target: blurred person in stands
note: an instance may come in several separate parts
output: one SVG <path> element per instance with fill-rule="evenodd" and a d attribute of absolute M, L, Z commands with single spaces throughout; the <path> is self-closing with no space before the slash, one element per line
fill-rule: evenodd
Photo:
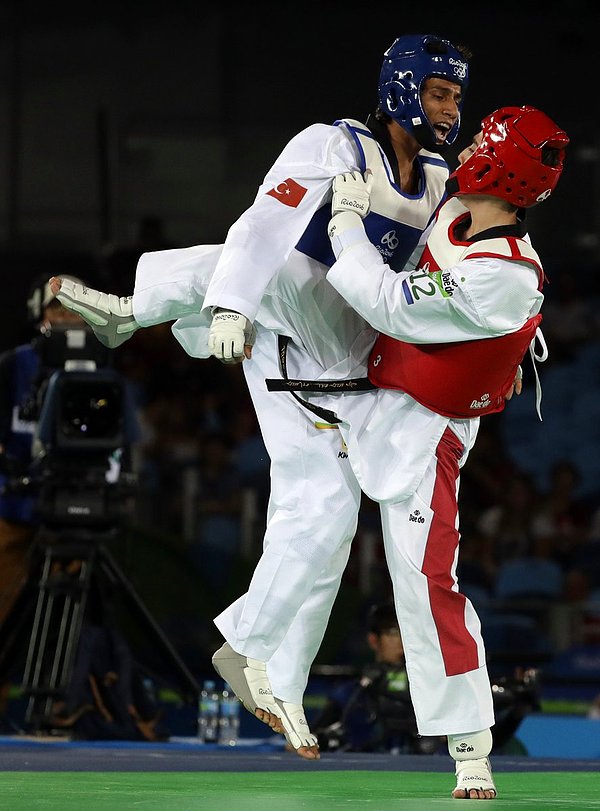
<path fill-rule="evenodd" d="M 556 463 L 551 470 L 551 480 L 549 489 L 542 493 L 533 524 L 534 534 L 540 541 L 539 547 L 546 557 L 554 559 L 565 569 L 569 568 L 580 547 L 586 540 L 590 527 L 589 509 L 585 501 L 577 497 L 577 491 L 581 478 L 578 468 L 571 462 L 565 459 Z"/>
<path fill-rule="evenodd" d="M 476 527 L 483 541 L 482 557 L 496 567 L 511 559 L 544 554 L 545 546 L 536 534 L 535 521 L 539 505 L 539 493 L 531 476 L 523 471 L 515 471 L 506 484 L 505 490 L 494 505 L 489 507 L 480 514 Z"/>
<path fill-rule="evenodd" d="M 190 557 L 205 580 L 210 591 L 218 598 L 229 592 L 236 560 L 240 550 L 242 528 L 241 523 L 242 491 L 239 474 L 233 461 L 229 437 L 223 432 L 214 432 L 201 438 L 199 458 L 195 466 L 197 489 L 194 500 L 198 509 L 196 535 L 190 550 Z"/>
<path fill-rule="evenodd" d="M 594 699 L 587 713 L 587 717 L 594 720 L 600 720 L 600 693 Z"/>
<path fill-rule="evenodd" d="M 516 472 L 515 464 L 508 455 L 506 444 L 499 428 L 499 421 L 490 416 L 489 420 L 481 424 L 475 445 L 469 457 L 469 466 L 465 469 L 462 506 L 463 522 L 474 523 L 482 512 L 495 505 L 502 499 L 508 483 Z"/>
<path fill-rule="evenodd" d="M 443 754 L 446 750 L 446 736 L 422 736 L 418 734 L 415 714 L 412 703 L 400 629 L 393 602 L 375 604 L 369 612 L 366 642 L 373 655 L 373 662 L 363 667 L 356 678 L 341 683 L 329 694 L 325 706 L 312 724 L 322 751 L 390 752 L 408 754 Z M 514 739 L 522 720 L 529 714 L 540 710 L 538 673 L 536 669 L 516 668 L 513 675 L 492 679 L 495 724 L 492 729 L 493 741 L 492 754 L 508 752 L 518 747 Z"/>
<path fill-rule="evenodd" d="M 544 331 L 547 339 L 552 348 L 552 362 L 567 362 L 573 360 L 576 356 L 578 349 L 591 339 L 599 337 L 594 321 L 597 312 L 592 300 L 582 287 L 580 278 L 563 269 L 562 272 L 556 273 L 556 280 L 548 294 L 544 310 Z"/>
<path fill-rule="evenodd" d="M 589 528 L 583 543 L 579 544 L 573 553 L 566 569 L 566 581 L 565 596 L 572 603 L 584 603 L 588 601 L 600 604 L 600 507 L 591 515 Z"/>
<path fill-rule="evenodd" d="M 387 751 L 422 754 L 435 752 L 446 739 L 419 735 L 410 694 L 401 634 L 393 602 L 374 605 L 369 613 L 366 642 L 373 655 L 373 662 L 364 667 L 357 678 L 342 684 L 332 691 L 325 706 L 313 724 L 321 749 L 325 751 Z"/>

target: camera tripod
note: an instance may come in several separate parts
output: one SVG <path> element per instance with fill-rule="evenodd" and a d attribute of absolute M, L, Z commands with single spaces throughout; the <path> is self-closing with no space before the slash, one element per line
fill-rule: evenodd
<path fill-rule="evenodd" d="M 159 651 L 161 661 L 171 665 L 180 694 L 185 701 L 196 701 L 199 693 L 198 683 L 178 654 L 110 553 L 105 543 L 115 532 L 79 528 L 53 533 L 41 529 L 34 543 L 33 557 L 28 578 L 14 605 L 0 628 L 0 683 L 6 682 L 23 652 L 23 642 L 30 627 L 30 633 L 23 674 L 22 691 L 28 699 L 25 722 L 35 732 L 52 728 L 53 706 L 67 695 L 73 672 L 84 621 L 89 613 L 107 608 L 103 602 L 107 589 L 121 596 L 133 616 Z"/>

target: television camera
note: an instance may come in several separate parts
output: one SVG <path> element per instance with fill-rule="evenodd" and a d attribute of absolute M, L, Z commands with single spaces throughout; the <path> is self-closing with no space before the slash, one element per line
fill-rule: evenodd
<path fill-rule="evenodd" d="M 0 628 L 0 680 L 13 668 L 25 631 L 29 626 L 30 634 L 23 674 L 22 691 L 29 698 L 25 720 L 36 731 L 52 729 L 56 703 L 66 699 L 85 620 L 93 609 L 95 622 L 103 622 L 105 595 L 121 596 L 159 652 L 161 661 L 170 664 L 184 698 L 195 701 L 199 692 L 198 684 L 111 555 L 105 543 L 119 535 L 119 527 L 135 489 L 136 477 L 130 469 L 130 445 L 139 438 L 136 413 L 123 378 L 110 365 L 110 351 L 103 347 L 88 328 L 55 325 L 40 333 L 35 346 L 39 359 L 39 374 L 19 413 L 19 418 L 34 425 L 31 462 L 26 471 L 10 476 L 7 490 L 35 495 L 33 516 L 37 528 L 29 577 L 11 611 Z"/>
<path fill-rule="evenodd" d="M 36 493 L 35 520 L 42 526 L 117 526 L 127 499 L 135 489 L 136 477 L 129 467 L 131 446 L 139 437 L 136 414 L 123 378 L 110 366 L 110 351 L 100 344 L 88 328 L 59 325 L 48 328 L 37 337 L 34 345 L 39 358 L 39 371 L 34 386 L 19 411 L 19 418 L 34 424 L 31 462 L 26 472 L 9 483 L 11 490 L 30 491 Z"/>

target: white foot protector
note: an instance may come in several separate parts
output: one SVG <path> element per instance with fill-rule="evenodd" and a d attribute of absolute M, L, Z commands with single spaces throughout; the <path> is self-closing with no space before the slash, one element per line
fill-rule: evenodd
<path fill-rule="evenodd" d="M 229 685 L 247 710 L 254 715 L 257 709 L 263 710 L 278 718 L 284 735 L 287 741 L 297 754 L 306 759 L 318 759 L 318 740 L 310 731 L 302 705 L 288 703 L 273 697 L 272 688 L 266 672 L 266 663 L 236 653 L 226 641 L 215 653 L 212 658 L 213 666 L 217 672 Z M 309 749 L 309 752 L 299 752 L 300 749 Z"/>
<path fill-rule="evenodd" d="M 497 790 L 493 780 L 490 761 L 487 757 L 471 760 L 460 760 L 456 761 L 456 770 L 457 784 L 452 794 L 455 799 L 463 799 L 463 797 L 457 797 L 456 792 L 461 791 L 465 792 L 464 799 L 480 799 L 470 797 L 470 790 L 493 792 L 493 796 L 489 799 L 495 799 L 497 796 Z"/>
<path fill-rule="evenodd" d="M 69 279 L 61 278 L 61 287 L 56 297 L 65 308 L 79 313 L 89 325 L 100 342 L 109 348 L 116 348 L 129 339 L 139 326 L 134 317 L 132 300 L 132 296 L 120 297 L 113 294 L 104 293 L 75 282 Z"/>
<path fill-rule="evenodd" d="M 294 704 L 275 698 L 274 700 L 277 707 L 277 713 L 285 731 L 285 737 L 289 744 L 296 750 L 306 747 L 318 747 L 317 737 L 310 730 L 305 715 L 304 710 L 301 704 Z"/>
<path fill-rule="evenodd" d="M 257 709 L 261 709 L 279 717 L 279 711 L 273 698 L 271 685 L 267 675 L 265 663 L 245 656 L 234 651 L 226 641 L 214 654 L 212 658 L 212 664 L 216 671 L 230 686 L 247 710 L 254 715 Z"/>

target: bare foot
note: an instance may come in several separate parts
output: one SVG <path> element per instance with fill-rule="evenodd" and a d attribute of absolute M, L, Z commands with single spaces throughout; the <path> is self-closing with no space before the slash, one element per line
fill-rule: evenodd
<path fill-rule="evenodd" d="M 455 789 L 452 793 L 452 797 L 456 799 L 496 799 L 496 792 L 493 790 L 470 789 L 467 796 L 467 791 L 464 789 Z"/>
<path fill-rule="evenodd" d="M 312 760 L 320 759 L 320 753 L 318 744 L 307 746 L 301 746 L 295 749 L 290 742 L 286 740 L 285 750 L 296 754 L 303 759 Z M 279 717 L 262 709 L 257 708 L 254 715 L 261 721 L 271 727 L 274 732 L 280 734 L 286 734 L 284 727 Z"/>
<path fill-rule="evenodd" d="M 301 758 L 309 760 L 316 760 L 320 759 L 320 752 L 318 744 L 311 746 L 301 747 L 295 750 L 296 754 L 300 756 Z"/>
<path fill-rule="evenodd" d="M 261 721 L 270 727 L 275 732 L 279 734 L 284 734 L 284 728 L 279 717 L 265 710 L 257 708 L 254 715 Z"/>
<path fill-rule="evenodd" d="M 457 761 L 456 766 L 457 785 L 452 792 L 452 797 L 456 799 L 471 799 L 490 800 L 496 798 L 497 792 L 493 780 L 490 761 L 487 757 L 478 759 Z"/>

